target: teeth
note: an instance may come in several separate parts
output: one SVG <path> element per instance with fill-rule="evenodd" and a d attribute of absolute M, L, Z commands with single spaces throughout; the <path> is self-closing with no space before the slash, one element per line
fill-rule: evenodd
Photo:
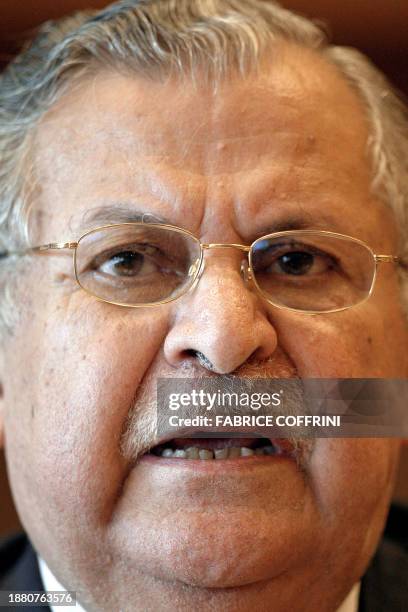
<path fill-rule="evenodd" d="M 224 448 L 222 449 L 215 449 L 214 452 L 215 459 L 224 459 L 228 458 L 228 448 Z"/>
<path fill-rule="evenodd" d="M 209 460 L 214 458 L 213 452 L 211 450 L 201 449 L 199 451 L 199 458 L 203 460 Z"/>
<path fill-rule="evenodd" d="M 186 458 L 189 459 L 199 459 L 199 449 L 196 447 L 190 447 L 186 449 Z"/>
<path fill-rule="evenodd" d="M 189 447 L 185 450 L 181 449 L 172 450 L 171 448 L 165 448 L 161 453 L 161 457 L 172 458 L 177 458 L 201 460 L 210 460 L 214 459 L 218 460 L 227 459 L 234 459 L 242 457 L 259 456 L 269 456 L 278 454 L 276 448 L 270 445 L 254 449 L 246 447 L 228 447 L 211 450 L 209 449 L 201 449 L 197 447 Z"/>

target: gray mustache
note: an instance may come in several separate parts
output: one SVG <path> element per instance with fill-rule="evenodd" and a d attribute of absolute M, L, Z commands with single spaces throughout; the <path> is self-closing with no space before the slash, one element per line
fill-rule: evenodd
<path fill-rule="evenodd" d="M 205 365 L 205 369 L 197 367 L 195 363 L 188 362 L 181 365 L 177 370 L 177 378 L 200 380 L 205 379 L 213 379 L 209 381 L 219 386 L 226 392 L 237 385 L 244 391 L 251 393 L 259 379 L 291 378 L 291 386 L 285 391 L 285 400 L 283 405 L 273 411 L 269 409 L 269 414 L 273 414 L 285 416 L 294 416 L 306 414 L 301 378 L 293 376 L 293 369 L 286 366 L 276 367 L 273 357 L 261 363 L 256 360 L 249 360 L 239 368 L 231 375 L 222 376 L 214 374 L 210 371 L 210 363 L 200 358 L 199 362 Z M 160 415 L 156 401 L 153 385 L 146 382 L 140 386 L 135 403 L 131 408 L 123 428 L 120 444 L 120 451 L 127 462 L 134 465 L 141 456 L 159 443 L 161 439 L 157 432 Z M 313 451 L 315 440 L 306 436 L 306 426 L 303 433 L 302 428 L 297 428 L 296 436 L 289 431 L 285 437 L 294 449 L 294 455 L 300 468 L 304 469 Z M 177 431 L 173 429 L 173 436 L 177 438 Z M 188 435 L 183 430 L 183 437 L 193 437 Z M 271 374 L 271 364 L 275 365 Z M 227 437 L 224 431 L 221 437 Z"/>

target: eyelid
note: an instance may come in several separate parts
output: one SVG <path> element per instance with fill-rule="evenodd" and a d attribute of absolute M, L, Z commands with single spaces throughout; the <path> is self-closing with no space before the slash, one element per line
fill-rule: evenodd
<path fill-rule="evenodd" d="M 312 254 L 325 257 L 329 257 L 337 260 L 337 257 L 334 255 L 321 250 L 316 247 L 312 245 L 308 245 L 303 243 L 293 243 L 284 244 L 280 243 L 276 245 L 271 245 L 271 249 L 263 249 L 255 250 L 256 255 L 260 256 L 264 253 L 273 252 L 271 253 L 275 254 L 275 249 L 278 253 L 280 249 L 283 252 L 293 251 L 291 252 L 306 251 Z"/>
<path fill-rule="evenodd" d="M 94 262 L 101 258 L 107 259 L 112 256 L 117 255 L 124 252 L 134 252 L 138 254 L 146 255 L 150 255 L 160 250 L 150 245 L 145 246 L 149 248 L 143 249 L 139 247 L 143 245 L 137 245 L 131 244 L 122 246 L 119 245 L 106 250 L 98 254 L 93 258 L 92 262 Z"/>

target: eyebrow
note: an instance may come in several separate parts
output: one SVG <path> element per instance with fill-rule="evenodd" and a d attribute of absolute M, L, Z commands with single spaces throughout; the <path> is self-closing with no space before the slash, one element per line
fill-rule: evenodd
<path fill-rule="evenodd" d="M 307 229 L 311 227 L 311 223 L 304 218 L 298 218 L 292 217 L 285 220 L 280 220 L 265 227 L 264 233 L 266 234 L 284 231 L 293 230 L 298 230 Z M 317 224 L 313 224 L 314 226 Z"/>
<path fill-rule="evenodd" d="M 87 210 L 76 222 L 74 217 L 71 217 L 69 225 L 70 229 L 77 232 L 86 231 L 94 228 L 100 226 L 119 223 L 124 223 L 141 222 L 163 224 L 173 224 L 169 219 L 152 213 L 131 207 L 123 203 L 114 203 L 107 205 L 103 205 Z"/>
<path fill-rule="evenodd" d="M 292 230 L 306 230 L 310 229 L 319 230 L 323 230 L 343 233 L 344 228 L 342 228 L 338 219 L 319 211 L 319 216 L 316 218 L 314 214 L 303 211 L 298 214 L 291 212 L 286 216 L 282 215 L 275 221 L 262 228 L 261 233 L 263 235 Z"/>

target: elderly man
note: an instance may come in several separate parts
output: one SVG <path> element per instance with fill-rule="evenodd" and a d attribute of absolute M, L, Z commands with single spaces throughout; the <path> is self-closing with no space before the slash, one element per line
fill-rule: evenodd
<path fill-rule="evenodd" d="M 14 499 L 27 536 L 5 543 L 2 555 L 2 591 L 71 590 L 85 611 L 262 610 L 280 612 L 389 611 L 406 609 L 406 553 L 396 542 L 379 543 L 389 508 L 400 442 L 390 438 L 316 438 L 310 453 L 300 441 L 300 456 L 233 451 L 228 440 L 157 439 L 152 428 L 157 378 L 230 374 L 279 378 L 406 378 L 408 374 L 406 290 L 407 216 L 406 202 L 408 135 L 402 108 L 384 79 L 355 51 L 328 46 L 319 28 L 270 2 L 223 0 L 148 0 L 120 2 L 97 14 L 85 13 L 44 27 L 36 42 L 8 68 L 0 83 L 2 349 L 1 354 L 1 431 Z M 251 449 L 254 441 L 246 440 L 238 445 Z"/>

